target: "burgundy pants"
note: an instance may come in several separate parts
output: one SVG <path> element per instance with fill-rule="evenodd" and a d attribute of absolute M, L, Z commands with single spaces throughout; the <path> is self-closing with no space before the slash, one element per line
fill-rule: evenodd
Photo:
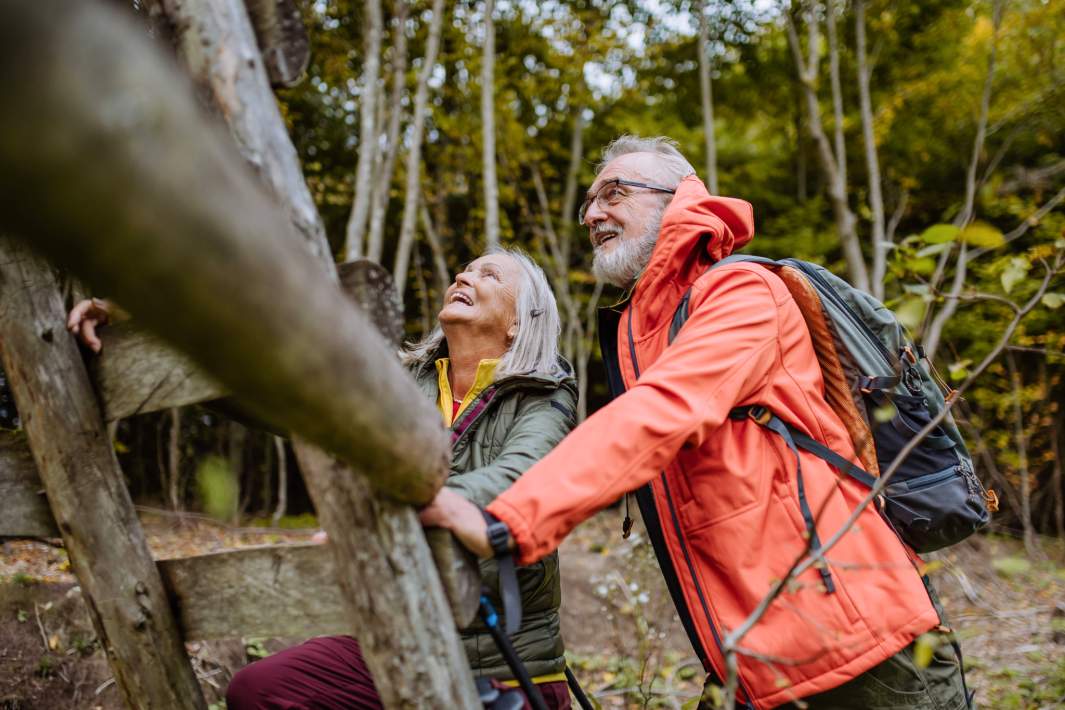
<path fill-rule="evenodd" d="M 357 641 L 348 635 L 316 638 L 250 664 L 236 673 L 227 690 L 226 701 L 228 710 L 379 710 L 383 707 Z M 549 710 L 571 710 L 568 688 L 564 681 L 538 685 Z"/>

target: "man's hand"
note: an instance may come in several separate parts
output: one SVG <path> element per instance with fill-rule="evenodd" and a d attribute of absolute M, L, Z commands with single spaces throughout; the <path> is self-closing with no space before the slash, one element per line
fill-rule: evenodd
<path fill-rule="evenodd" d="M 443 488 L 429 505 L 419 512 L 420 522 L 427 527 L 441 527 L 449 530 L 458 538 L 461 543 L 481 558 L 491 558 L 493 554 L 487 535 L 487 524 L 479 508 L 462 496 L 448 488 Z"/>
<path fill-rule="evenodd" d="M 97 353 L 101 350 L 102 344 L 96 333 L 96 328 L 108 322 L 111 308 L 109 302 L 94 298 L 81 301 L 74 306 L 68 317 L 67 328 L 73 334 L 83 343 Z"/>

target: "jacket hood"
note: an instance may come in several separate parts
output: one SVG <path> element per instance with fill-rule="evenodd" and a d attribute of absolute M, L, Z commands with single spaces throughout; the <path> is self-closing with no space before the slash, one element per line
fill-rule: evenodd
<path fill-rule="evenodd" d="M 753 206 L 745 200 L 710 195 L 702 181 L 694 174 L 683 179 L 673 199 L 664 213 L 659 237 L 649 262 L 633 290 L 633 300 L 639 302 L 641 333 L 658 325 L 663 314 L 671 316 L 681 296 L 711 264 L 727 257 L 750 242 L 754 236 Z"/>

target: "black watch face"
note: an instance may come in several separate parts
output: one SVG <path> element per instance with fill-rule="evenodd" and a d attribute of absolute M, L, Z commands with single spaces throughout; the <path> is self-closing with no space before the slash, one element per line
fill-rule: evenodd
<path fill-rule="evenodd" d="M 488 526 L 487 532 L 490 545 L 497 554 L 501 554 L 508 551 L 508 543 L 509 533 L 505 524 L 501 522 L 497 521 Z"/>

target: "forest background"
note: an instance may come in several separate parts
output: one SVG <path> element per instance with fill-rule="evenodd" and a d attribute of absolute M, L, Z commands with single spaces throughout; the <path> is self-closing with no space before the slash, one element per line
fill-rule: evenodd
<path fill-rule="evenodd" d="M 590 271 L 591 249 L 575 215 L 603 146 L 622 133 L 672 136 L 714 193 L 744 198 L 754 204 L 758 237 L 746 251 L 774 257 L 793 256 L 821 263 L 884 300 L 923 343 L 948 385 L 963 382 L 1020 312 L 1023 317 L 1007 348 L 976 381 L 957 410 L 985 484 L 999 492 L 1002 505 L 991 530 L 1022 540 L 1027 558 L 1039 561 L 1065 538 L 1062 471 L 1065 280 L 1065 122 L 1065 5 L 1040 0 L 919 2 L 610 2 L 341 1 L 300 2 L 312 49 L 305 79 L 276 93 L 337 262 L 365 256 L 388 267 L 400 289 L 410 339 L 428 330 L 452 274 L 494 242 L 523 247 L 544 266 L 555 287 L 563 320 L 563 350 L 580 374 L 583 417 L 607 398 L 593 326 L 595 306 L 611 303 L 621 295 L 596 283 Z M 134 498 L 145 507 L 204 512 L 243 526 L 314 526 L 313 511 L 287 443 L 270 434 L 197 406 L 123 420 L 115 432 L 115 445 Z M 0 427 L 18 428 L 15 406 L 0 385 Z"/>

